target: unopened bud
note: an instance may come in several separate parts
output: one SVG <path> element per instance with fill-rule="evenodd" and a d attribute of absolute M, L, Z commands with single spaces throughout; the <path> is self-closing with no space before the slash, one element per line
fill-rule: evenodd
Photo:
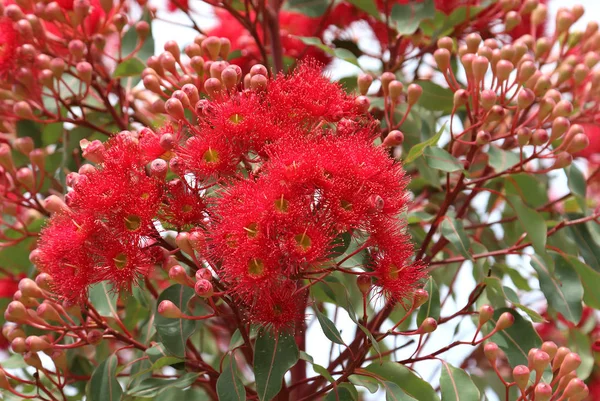
<path fill-rule="evenodd" d="M 429 317 L 425 319 L 424 320 L 419 327 L 418 332 L 421 334 L 426 333 L 430 333 L 436 330 L 438 325 L 436 320 L 431 317 Z"/>
<path fill-rule="evenodd" d="M 535 399 L 537 401 L 549 401 L 553 395 L 553 391 L 552 387 L 548 384 L 544 383 L 540 383 L 538 384 L 537 384 L 534 391 Z"/>
<path fill-rule="evenodd" d="M 487 71 L 489 67 L 489 62 L 487 58 L 482 56 L 478 56 L 474 58 L 472 65 L 473 76 L 477 82 L 481 82 L 484 78 Z"/>
<path fill-rule="evenodd" d="M 392 130 L 394 131 L 390 131 L 384 140 L 382 144 L 382 146 L 387 147 L 401 146 L 404 140 L 404 136 L 403 133 L 397 130 Z"/>
<path fill-rule="evenodd" d="M 205 279 L 201 279 L 195 282 L 194 289 L 197 296 L 205 298 L 211 297 L 214 293 L 213 286 L 211 282 Z"/>
<path fill-rule="evenodd" d="M 559 370 L 558 377 L 564 376 L 576 370 L 581 364 L 581 360 L 580 356 L 576 353 L 570 351 L 564 358 Z"/>
<path fill-rule="evenodd" d="M 156 159 L 151 162 L 150 167 L 150 172 L 151 176 L 158 178 L 160 180 L 164 180 L 166 177 L 168 170 L 168 165 L 166 161 L 162 159 Z"/>
<path fill-rule="evenodd" d="M 179 233 L 178 233 L 175 240 L 177 245 L 181 250 L 190 255 L 194 255 L 194 251 L 189 240 L 189 233 L 185 232 L 181 232 Z"/>
<path fill-rule="evenodd" d="M 407 93 L 407 102 L 409 106 L 412 106 L 417 103 L 423 91 L 422 87 L 416 84 L 411 84 L 408 86 Z"/>
<path fill-rule="evenodd" d="M 452 38 L 446 36 L 439 39 L 438 38 L 437 44 L 438 48 L 449 50 L 451 53 L 454 47 L 454 42 Z"/>
<path fill-rule="evenodd" d="M 481 104 L 483 109 L 487 111 L 488 111 L 496 104 L 497 96 L 495 92 L 491 90 L 486 90 L 481 91 Z"/>
<path fill-rule="evenodd" d="M 360 95 L 366 95 L 373 81 L 373 79 L 371 75 L 367 74 L 360 74 L 357 79 L 357 84 L 359 91 Z"/>
<path fill-rule="evenodd" d="M 455 109 L 457 109 L 463 106 L 468 103 L 469 97 L 469 96 L 467 91 L 463 89 L 459 89 L 454 93 L 453 100 L 453 104 Z"/>
<path fill-rule="evenodd" d="M 79 62 L 76 66 L 77 74 L 80 80 L 87 85 L 91 84 L 93 70 L 91 64 L 87 63 L 89 62 L 81 61 L 83 62 Z"/>
<path fill-rule="evenodd" d="M 268 80 L 266 76 L 262 75 L 255 75 L 251 77 L 250 82 L 250 88 L 253 90 L 257 91 L 261 91 L 267 88 Z"/>
<path fill-rule="evenodd" d="M 543 4 L 538 4 L 538 6 L 532 11 L 531 20 L 532 25 L 536 27 L 546 22 L 547 17 L 547 6 Z"/>
<path fill-rule="evenodd" d="M 570 143 L 565 150 L 571 154 L 575 154 L 585 149 L 589 146 L 589 139 L 587 135 L 583 133 L 579 133 L 574 135 Z"/>
<path fill-rule="evenodd" d="M 578 395 L 583 392 L 585 391 L 586 387 L 585 383 L 580 379 L 578 378 L 574 378 L 568 383 L 563 393 L 563 397 L 568 398 Z"/>
<path fill-rule="evenodd" d="M 551 142 L 563 136 L 568 130 L 570 126 L 570 122 L 567 118 L 563 117 L 558 117 L 553 120 L 552 126 L 552 130 L 550 138 Z"/>
<path fill-rule="evenodd" d="M 542 344 L 541 350 L 545 352 L 549 355 L 550 361 L 554 358 L 557 353 L 558 348 L 556 344 L 551 341 L 547 341 Z"/>
<path fill-rule="evenodd" d="M 42 369 L 43 367 L 40 359 L 37 353 L 36 352 L 28 351 L 30 352 L 26 352 L 23 356 L 23 359 L 26 364 L 33 367 L 37 369 Z"/>
<path fill-rule="evenodd" d="M 29 350 L 24 338 L 22 337 L 17 337 L 12 340 L 11 345 L 12 351 L 19 354 L 23 354 Z M 0 388 L 2 388 L 1 385 Z"/>
<path fill-rule="evenodd" d="M 28 278 L 24 278 L 19 281 L 18 287 L 22 294 L 27 297 L 36 298 L 44 298 L 44 294 L 42 290 L 38 286 L 35 281 Z"/>
<path fill-rule="evenodd" d="M 76 40 L 71 40 L 68 45 L 68 48 L 71 55 L 77 60 L 81 59 L 85 54 L 87 49 L 85 45 L 81 40 L 75 39 Z"/>
<path fill-rule="evenodd" d="M 162 300 L 157 309 L 158 313 L 162 316 L 167 318 L 178 319 L 182 318 L 183 315 L 180 309 L 172 302 L 168 300 Z"/>
<path fill-rule="evenodd" d="M 226 60 L 228 56 L 231 49 L 231 43 L 229 39 L 227 38 L 220 38 L 221 47 L 220 48 L 219 55 L 222 59 Z"/>
<path fill-rule="evenodd" d="M 208 280 L 208 281 L 212 280 L 213 277 L 211 272 L 209 269 L 205 268 L 201 268 L 197 270 L 195 274 L 196 280 Z"/>
<path fill-rule="evenodd" d="M 535 95 L 532 90 L 525 88 L 518 92 L 517 102 L 518 108 L 522 110 L 528 108 L 535 100 Z"/>
<path fill-rule="evenodd" d="M 100 343 L 102 341 L 103 337 L 103 332 L 99 330 L 92 330 L 87 333 L 86 339 L 88 343 L 92 345 L 96 345 Z"/>
<path fill-rule="evenodd" d="M 481 306 L 479 309 L 479 322 L 478 327 L 482 326 L 490 320 L 493 316 L 494 312 L 494 308 L 491 306 L 486 304 L 486 305 Z"/>
<path fill-rule="evenodd" d="M 527 388 L 529 379 L 530 371 L 528 367 L 523 365 L 517 365 L 513 370 L 513 377 L 516 384 L 519 389 L 523 391 Z"/>
<path fill-rule="evenodd" d="M 169 278 L 179 284 L 185 285 L 189 285 L 192 283 L 191 279 L 187 274 L 185 270 L 182 266 L 178 265 L 173 265 L 169 270 Z"/>
<path fill-rule="evenodd" d="M 86 139 L 82 139 L 80 142 L 80 146 L 82 150 L 82 156 L 86 159 L 94 163 L 101 164 L 104 160 L 104 155 L 105 149 L 104 145 L 101 141 L 97 140 L 89 141 Z"/>
<path fill-rule="evenodd" d="M 496 343 L 490 342 L 491 343 L 487 343 L 484 347 L 484 353 L 486 357 L 492 366 L 494 366 L 498 357 L 500 352 L 499 348 Z"/>
<path fill-rule="evenodd" d="M 13 143 L 14 148 L 21 153 L 27 156 L 34 148 L 34 142 L 32 138 L 30 137 L 19 137 L 21 138 L 16 138 Z"/>
<path fill-rule="evenodd" d="M 16 178 L 17 182 L 30 191 L 33 191 L 35 186 L 35 177 L 32 169 L 28 167 L 23 167 L 18 169 L 16 173 Z"/>
<path fill-rule="evenodd" d="M 43 205 L 46 210 L 51 213 L 56 213 L 66 211 L 68 210 L 68 207 L 63 200 L 56 195 L 50 195 L 43 201 Z"/>
<path fill-rule="evenodd" d="M 390 82 L 388 87 L 389 95 L 392 100 L 394 100 L 398 98 L 402 95 L 403 88 L 403 84 L 400 81 L 394 80 Z"/>
<path fill-rule="evenodd" d="M 557 154 L 554 164 L 552 165 L 552 169 L 561 169 L 567 167 L 572 164 L 573 158 L 571 154 L 567 152 L 561 152 Z"/>
<path fill-rule="evenodd" d="M 20 101 L 16 103 L 15 103 L 13 107 L 13 111 L 15 115 L 21 119 L 28 120 L 32 120 L 35 118 L 32 110 L 29 104 L 25 101 Z"/>
<path fill-rule="evenodd" d="M 535 146 L 540 146 L 548 142 L 549 136 L 546 130 L 542 129 L 536 129 L 533 133 L 531 138 L 530 143 Z"/>
<path fill-rule="evenodd" d="M 413 309 L 415 309 L 421 306 L 426 303 L 429 298 L 429 294 L 426 290 L 422 289 L 417 289 L 419 290 L 416 290 L 413 296 Z"/>
<path fill-rule="evenodd" d="M 434 58 L 438 67 L 439 70 L 443 73 L 445 73 L 450 67 L 450 63 L 451 55 L 449 50 L 444 48 L 438 48 L 434 53 Z"/>
<path fill-rule="evenodd" d="M 217 60 L 221 49 L 221 42 L 219 38 L 210 36 L 203 40 L 201 46 L 204 53 L 209 56 L 211 60 Z"/>
<path fill-rule="evenodd" d="M 177 120 L 185 120 L 185 115 L 183 106 L 180 100 L 175 98 L 169 98 L 165 103 L 165 109 L 168 114 L 173 118 Z"/>
<path fill-rule="evenodd" d="M 561 347 L 557 349 L 557 351 L 555 357 L 553 358 L 552 371 L 556 371 L 561 365 L 564 360 L 565 356 L 571 352 L 569 348 L 565 347 Z"/>
<path fill-rule="evenodd" d="M 505 24 L 505 28 L 506 32 L 510 32 L 511 31 L 521 24 L 522 19 L 519 13 L 515 11 L 509 11 L 506 15 L 504 20 Z"/>
<path fill-rule="evenodd" d="M 33 352 L 43 351 L 48 349 L 51 348 L 51 344 L 49 343 L 44 339 L 40 337 L 36 336 L 30 336 L 25 339 L 25 343 L 30 351 Z"/>
<path fill-rule="evenodd" d="M 514 324 L 515 318 L 510 312 L 505 312 L 500 315 L 500 316 L 496 324 L 495 331 L 502 331 L 510 327 Z"/>
<path fill-rule="evenodd" d="M 226 68 L 224 69 L 223 69 L 220 75 L 221 80 L 226 89 L 230 90 L 236 86 L 238 82 L 238 76 L 236 71 L 232 68 Z M 211 67 L 211 72 L 213 67 L 215 63 Z"/>
<path fill-rule="evenodd" d="M 530 363 L 532 369 L 536 371 L 536 375 L 541 376 L 541 375 L 549 364 L 551 359 L 549 354 L 541 350 L 536 350 L 533 354 Z"/>
<path fill-rule="evenodd" d="M 59 314 L 55 308 L 49 302 L 45 302 L 37 307 L 36 314 L 41 318 L 47 321 L 54 322 L 63 322 Z"/>

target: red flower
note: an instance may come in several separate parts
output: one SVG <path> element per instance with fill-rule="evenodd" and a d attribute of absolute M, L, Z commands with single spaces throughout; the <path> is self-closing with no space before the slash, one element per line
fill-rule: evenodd
<path fill-rule="evenodd" d="M 168 11 L 173 12 L 174 12 L 180 9 L 186 12 L 189 10 L 189 0 L 168 0 L 167 7 Z"/>
<path fill-rule="evenodd" d="M 21 278 L 25 278 L 25 274 L 21 274 L 17 277 L 8 277 L 0 278 L 0 298 L 7 298 L 12 299 L 13 295 L 18 289 L 18 284 Z"/>
<path fill-rule="evenodd" d="M 599 157 L 600 153 L 600 125 L 593 123 L 579 123 L 583 128 L 585 133 L 588 137 L 589 141 L 588 147 L 578 153 L 577 155 L 593 161 L 593 160 L 600 161 Z"/>
<path fill-rule="evenodd" d="M 12 73 L 16 62 L 16 51 L 19 44 L 18 41 L 18 35 L 13 26 L 13 21 L 6 17 L 0 15 L 0 78 L 6 79 L 7 74 Z"/>

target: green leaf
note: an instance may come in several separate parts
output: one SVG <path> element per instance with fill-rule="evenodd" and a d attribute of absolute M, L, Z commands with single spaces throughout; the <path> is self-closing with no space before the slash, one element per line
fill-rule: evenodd
<path fill-rule="evenodd" d="M 570 190 L 577 198 L 577 200 L 582 210 L 586 210 L 586 197 L 587 185 L 585 177 L 581 171 L 573 164 L 564 169 L 566 175 L 568 180 L 568 186 Z"/>
<path fill-rule="evenodd" d="M 373 378 L 368 376 L 354 375 L 349 375 L 348 380 L 356 386 L 365 387 L 372 395 L 378 391 L 379 387 L 377 380 Z"/>
<path fill-rule="evenodd" d="M 318 320 L 321 327 L 326 337 L 331 341 L 335 343 L 343 345 L 344 342 L 339 331 L 335 325 L 325 314 L 321 312 L 315 307 L 314 309 Z"/>
<path fill-rule="evenodd" d="M 90 286 L 89 293 L 89 299 L 91 303 L 101 316 L 112 317 L 118 317 L 116 306 L 118 295 L 115 291 L 109 288 L 109 284 L 106 280 Z"/>
<path fill-rule="evenodd" d="M 358 401 L 358 392 L 354 386 L 350 383 L 343 383 L 333 388 L 329 393 L 328 393 L 324 399 L 324 401 Z"/>
<path fill-rule="evenodd" d="M 354 6 L 379 20 L 381 19 L 380 13 L 374 0 L 348 0 L 348 3 L 353 4 Z"/>
<path fill-rule="evenodd" d="M 53 123 L 45 125 L 42 134 L 42 138 L 43 145 L 47 146 L 58 142 L 62 136 L 63 132 L 63 122 L 56 122 L 58 123 Z"/>
<path fill-rule="evenodd" d="M 445 150 L 441 148 L 437 147 L 429 147 L 424 150 L 423 155 L 429 167 L 449 173 L 459 171 L 461 171 L 463 168 L 460 162 L 453 156 Z"/>
<path fill-rule="evenodd" d="M 442 398 L 442 401 L 479 401 L 480 397 L 480 393 L 479 390 L 473 382 L 470 376 L 463 370 L 455 367 L 445 362 L 441 362 L 443 363 L 440 382 Z"/>
<path fill-rule="evenodd" d="M 419 326 L 427 317 L 431 317 L 437 320 L 440 316 L 440 297 L 439 290 L 437 284 L 433 278 L 429 277 L 426 284 L 425 283 L 424 289 L 428 292 L 429 296 L 427 302 L 420 307 L 417 317 L 417 325 Z"/>
<path fill-rule="evenodd" d="M 577 377 L 583 380 L 587 379 L 593 370 L 595 362 L 594 357 L 595 352 L 590 352 L 592 347 L 590 335 L 583 332 L 577 328 L 571 328 L 569 331 L 569 341 L 568 345 L 572 352 L 577 353 L 580 357 L 582 362 L 576 371 Z"/>
<path fill-rule="evenodd" d="M 196 322 L 184 319 L 175 319 L 167 318 L 156 313 L 154 323 L 158 337 L 170 354 L 176 356 L 181 357 L 185 357 L 186 344 L 187 340 L 193 333 L 196 329 Z M 170 300 L 185 313 L 189 313 L 188 302 L 195 294 L 194 290 L 186 286 L 177 284 L 168 288 L 161 293 L 157 301 L 158 306 L 162 300 Z"/>
<path fill-rule="evenodd" d="M 35 147 L 39 147 L 43 145 L 42 131 L 42 127 L 37 123 L 31 120 L 21 119 L 16 122 L 16 126 L 15 126 L 17 137 L 30 137 L 33 139 Z"/>
<path fill-rule="evenodd" d="M 189 372 L 184 374 L 176 379 L 150 378 L 144 380 L 134 387 L 127 391 L 127 394 L 132 396 L 148 398 L 155 397 L 166 390 L 173 389 L 171 388 L 182 389 L 188 387 L 194 383 L 200 375 L 200 373 L 193 373 Z"/>
<path fill-rule="evenodd" d="M 423 91 L 418 101 L 418 105 L 430 111 L 440 111 L 449 114 L 452 112 L 454 105 L 454 92 L 447 88 L 445 88 L 430 81 L 418 81 L 417 84 L 422 87 Z"/>
<path fill-rule="evenodd" d="M 219 401 L 246 401 L 246 391 L 242 380 L 240 379 L 235 359 L 232 354 L 226 361 L 220 374 L 216 384 L 216 388 Z"/>
<path fill-rule="evenodd" d="M 314 363 L 314 359 L 310 355 L 303 351 L 299 351 L 299 358 L 311 364 L 315 373 L 320 375 L 326 378 L 330 383 L 334 383 L 336 379 L 334 379 L 326 368 L 320 365 Z"/>
<path fill-rule="evenodd" d="M 557 253 L 551 252 L 552 261 L 549 260 L 549 257 L 544 258 L 537 255 L 531 255 L 531 264 L 538 274 L 541 289 L 545 296 L 550 306 L 560 313 L 568 320 L 576 324 L 580 321 L 582 313 L 582 299 L 584 291 L 579 276 L 573 266 L 567 260 Z M 554 270 L 552 267 L 553 260 Z"/>
<path fill-rule="evenodd" d="M 592 235 L 590 228 L 590 223 L 586 223 L 584 224 L 577 224 L 569 226 L 568 229 L 575 242 L 578 246 L 581 255 L 587 264 L 593 268 L 596 271 L 600 272 L 600 247 Z M 581 215 L 569 215 L 570 220 L 581 218 Z"/>
<path fill-rule="evenodd" d="M 313 18 L 322 16 L 324 14 L 328 7 L 329 2 L 325 0 L 288 0 L 285 4 L 286 9 L 292 10 L 302 14 Z"/>
<path fill-rule="evenodd" d="M 441 224 L 441 233 L 461 254 L 463 256 L 468 259 L 473 260 L 470 250 L 471 245 L 470 240 L 464 229 L 462 222 L 446 216 Z"/>
<path fill-rule="evenodd" d="M 116 355 L 112 354 L 95 369 L 91 377 L 90 386 L 90 401 L 120 401 L 123 392 L 116 378 L 118 363 L 118 359 Z"/>
<path fill-rule="evenodd" d="M 267 401 L 271 400 L 278 394 L 281 389 L 284 376 L 289 369 L 296 364 L 299 358 L 299 352 L 295 340 L 293 336 L 280 333 L 275 337 L 270 331 L 262 329 L 258 334 L 255 347 L 254 362 L 254 371 L 258 396 L 260 401 Z"/>
<path fill-rule="evenodd" d="M 326 45 L 322 42 L 320 38 L 314 37 L 306 37 L 296 36 L 296 38 L 300 40 L 305 44 L 314 46 L 320 49 L 331 56 L 339 58 L 352 64 L 359 67 L 358 61 L 356 57 L 353 53 L 346 49 L 342 48 L 332 48 Z"/>
<path fill-rule="evenodd" d="M 433 388 L 429 383 L 418 376 L 405 366 L 397 363 L 388 361 L 381 363 L 373 363 L 364 369 L 376 375 L 380 380 L 393 383 L 397 385 L 407 394 L 420 401 L 439 401 L 439 398 Z"/>
<path fill-rule="evenodd" d="M 409 395 L 404 392 L 400 386 L 395 383 L 388 381 L 384 381 L 382 384 L 385 390 L 386 394 L 386 401 L 412 401 L 416 399 Z"/>
<path fill-rule="evenodd" d="M 112 76 L 116 78 L 124 77 L 128 77 L 140 75 L 145 68 L 144 63 L 139 59 L 134 57 L 124 61 L 117 66 Z"/>
<path fill-rule="evenodd" d="M 547 236 L 547 228 L 545 220 L 541 214 L 525 205 L 516 195 L 510 195 L 506 197 L 515 211 L 520 225 L 522 226 L 537 253 L 544 254 L 545 252 Z"/>
<path fill-rule="evenodd" d="M 600 273 L 599 273 L 586 264 L 582 262 L 577 258 L 569 255 L 567 259 L 570 264 L 575 270 L 579 276 L 584 290 L 583 300 L 585 304 L 595 309 L 600 309 L 600 291 L 598 291 L 597 284 L 600 283 Z"/>
<path fill-rule="evenodd" d="M 503 172 L 507 170 L 520 162 L 520 159 L 518 154 L 514 152 L 502 150 L 494 146 L 490 146 L 488 151 L 489 161 L 490 166 L 498 173 Z"/>
<path fill-rule="evenodd" d="M 520 173 L 522 174 L 511 174 L 505 178 L 505 190 L 507 194 L 513 195 L 518 195 L 522 201 L 532 208 L 536 208 L 540 207 L 548 202 L 548 191 L 545 184 L 539 177 L 528 174 Z"/>
<path fill-rule="evenodd" d="M 495 342 L 505 353 L 511 366 L 524 365 L 528 365 L 528 353 L 530 349 L 541 347 L 542 341 L 531 323 L 519 315 L 516 311 L 506 308 L 500 308 L 495 311 L 494 316 L 486 326 L 484 326 L 488 333 L 495 326 L 500 315 L 505 312 L 511 313 L 515 319 L 514 324 L 510 327 L 495 334 L 491 337 L 491 341 Z"/>
<path fill-rule="evenodd" d="M 435 5 L 433 0 L 425 0 L 421 2 L 409 2 L 406 4 L 394 4 L 391 13 L 391 19 L 395 24 L 398 34 L 403 35 L 409 35 L 414 33 L 418 28 L 421 22 L 426 19 L 435 17 Z"/>
<path fill-rule="evenodd" d="M 446 124 L 444 124 L 435 135 L 423 142 L 413 146 L 404 160 L 405 165 L 406 164 L 410 163 L 423 154 L 425 149 L 430 146 L 436 145 L 445 129 Z"/>

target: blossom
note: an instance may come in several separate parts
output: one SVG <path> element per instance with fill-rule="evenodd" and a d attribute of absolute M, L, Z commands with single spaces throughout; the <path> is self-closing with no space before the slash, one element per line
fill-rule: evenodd
<path fill-rule="evenodd" d="M 5 79 L 8 74 L 12 72 L 16 62 L 16 53 L 18 45 L 18 35 L 13 26 L 13 21 L 3 15 L 0 18 L 0 77 Z"/>

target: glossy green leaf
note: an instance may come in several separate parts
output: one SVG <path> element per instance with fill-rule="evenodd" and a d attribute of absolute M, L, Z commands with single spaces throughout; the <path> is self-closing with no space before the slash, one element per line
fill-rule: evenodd
<path fill-rule="evenodd" d="M 439 111 L 449 115 L 452 111 L 454 106 L 454 92 L 431 81 L 419 81 L 415 83 L 422 87 L 423 91 L 418 101 L 418 105 L 430 111 Z"/>
<path fill-rule="evenodd" d="M 555 253 L 550 253 L 551 256 L 543 257 L 536 255 L 531 255 L 531 264 L 537 273 L 540 283 L 540 287 L 546 298 L 550 306 L 560 313 L 568 320 L 577 324 L 581 318 L 582 310 L 582 299 L 584 290 L 581 284 L 579 276 L 571 264 L 560 255 Z M 554 269 L 551 268 L 553 263 Z"/>
<path fill-rule="evenodd" d="M 123 393 L 122 389 L 116 378 L 118 363 L 118 359 L 116 355 L 112 354 L 95 369 L 91 377 L 89 394 L 90 398 L 90 401 L 119 401 Z"/>
<path fill-rule="evenodd" d="M 101 282 L 90 286 L 89 293 L 89 299 L 91 303 L 101 316 L 110 317 L 117 317 L 117 312 L 116 305 L 118 297 L 118 294 L 110 288 L 110 284 L 106 281 Z"/>
<path fill-rule="evenodd" d="M 219 401 L 246 401 L 246 391 L 243 383 L 239 375 L 237 364 L 232 354 L 225 362 L 223 366 L 223 369 L 217 381 L 216 388 Z"/>
<path fill-rule="evenodd" d="M 358 401 L 359 399 L 358 392 L 352 383 L 342 383 L 327 393 L 326 398 L 325 396 L 324 401 Z"/>
<path fill-rule="evenodd" d="M 568 180 L 568 186 L 570 190 L 577 198 L 579 204 L 583 211 L 586 207 L 586 196 L 587 186 L 586 179 L 583 173 L 573 164 L 564 169 L 566 175 Z"/>
<path fill-rule="evenodd" d="M 427 147 L 436 145 L 445 129 L 446 124 L 444 124 L 435 135 L 425 141 L 413 146 L 404 160 L 405 165 L 406 164 L 410 163 L 423 154 L 424 151 Z"/>
<path fill-rule="evenodd" d="M 258 335 L 255 346 L 254 361 L 254 371 L 258 396 L 260 401 L 267 401 L 271 400 L 278 394 L 281 389 L 283 377 L 290 368 L 295 365 L 299 358 L 299 351 L 293 336 L 285 333 L 274 334 L 267 330 L 261 330 Z"/>
<path fill-rule="evenodd" d="M 331 341 L 338 344 L 344 344 L 344 342 L 339 331 L 335 325 L 325 314 L 321 312 L 315 307 L 314 309 L 319 323 L 326 337 Z"/>
<path fill-rule="evenodd" d="M 144 380 L 136 386 L 128 390 L 127 394 L 137 397 L 145 397 L 143 398 L 155 397 L 161 393 L 172 388 L 183 389 L 190 386 L 197 380 L 201 373 L 194 373 L 188 372 L 174 379 L 154 378 L 149 378 Z"/>
<path fill-rule="evenodd" d="M 582 330 L 576 327 L 569 329 L 569 341 L 568 346 L 571 350 L 579 355 L 581 359 L 581 364 L 576 371 L 578 378 L 585 380 L 590 376 L 595 364 L 594 356 L 595 352 L 590 352 L 592 347 L 590 335 L 581 331 Z"/>
<path fill-rule="evenodd" d="M 437 147 L 429 147 L 424 150 L 423 156 L 426 162 L 429 167 L 449 173 L 463 170 L 461 163 L 453 156 L 445 150 L 441 148 Z"/>
<path fill-rule="evenodd" d="M 598 244 L 593 236 L 589 225 L 595 223 L 586 223 L 584 224 L 578 224 L 569 226 L 568 229 L 571 235 L 578 247 L 580 252 L 586 263 L 596 271 L 600 272 L 600 244 Z M 581 215 L 569 215 L 570 220 L 581 218 Z"/>
<path fill-rule="evenodd" d="M 400 387 L 405 393 L 420 401 L 439 401 L 439 398 L 431 385 L 426 381 L 418 376 L 405 366 L 394 362 L 384 362 L 382 363 L 374 363 L 366 367 L 365 369 L 378 377 L 380 380 L 394 383 Z"/>
<path fill-rule="evenodd" d="M 381 382 L 386 394 L 386 401 L 412 401 L 416 399 L 409 395 L 399 386 L 395 382 L 385 381 Z"/>
<path fill-rule="evenodd" d="M 363 387 L 369 391 L 372 395 L 378 391 L 379 387 L 378 381 L 372 377 L 359 375 L 349 375 L 348 380 L 356 386 Z"/>
<path fill-rule="evenodd" d="M 547 237 L 547 229 L 546 222 L 542 215 L 533 209 L 526 206 L 516 195 L 511 195 L 506 197 L 509 201 L 511 206 L 515 211 L 520 225 L 527 234 L 527 236 L 536 252 L 542 254 L 545 252 Z"/>
<path fill-rule="evenodd" d="M 391 19 L 395 24 L 398 34 L 407 35 L 413 34 L 418 28 L 421 22 L 426 19 L 435 17 L 435 5 L 433 0 L 425 0 L 421 2 L 408 2 L 405 4 L 394 4 L 391 13 Z"/>
<path fill-rule="evenodd" d="M 503 150 L 495 146 L 491 146 L 488 150 L 489 162 L 490 166 L 497 172 L 503 172 L 514 166 L 520 162 L 519 155 L 515 152 Z"/>
<path fill-rule="evenodd" d="M 463 370 L 455 367 L 445 362 L 442 362 L 442 372 L 440 382 L 441 387 L 442 401 L 480 401 L 480 394 L 479 390 L 473 382 L 470 376 Z"/>
<path fill-rule="evenodd" d="M 117 66 L 113 74 L 113 77 L 118 78 L 124 77 L 128 77 L 140 75 L 145 68 L 145 64 L 139 59 L 135 57 L 129 59 L 124 61 Z"/>
<path fill-rule="evenodd" d="M 527 321 L 512 309 L 504 308 L 500 308 L 495 311 L 494 316 L 486 326 L 484 326 L 487 333 L 491 331 L 496 324 L 499 317 L 502 313 L 507 312 L 511 313 L 515 319 L 514 324 L 510 327 L 493 335 L 490 340 L 495 342 L 505 353 L 511 366 L 524 365 L 528 365 L 528 353 L 530 349 L 540 347 L 542 342 L 531 322 Z"/>
<path fill-rule="evenodd" d="M 377 19 L 381 19 L 379 10 L 375 1 L 373 0 L 348 0 L 348 3 L 352 4 L 359 9 L 376 18 Z"/>
<path fill-rule="evenodd" d="M 577 258 L 570 255 L 566 257 L 568 261 L 578 274 L 580 278 L 584 291 L 583 300 L 585 304 L 595 309 L 600 309 L 600 291 L 598 291 L 598 283 L 600 283 L 600 273 L 594 270 L 589 266 L 581 261 Z"/>
<path fill-rule="evenodd" d="M 329 2 L 326 0 L 289 0 L 285 3 L 285 7 L 290 10 L 294 11 L 313 18 L 322 16 L 328 8 Z"/>
<path fill-rule="evenodd" d="M 546 186 L 539 176 L 535 176 L 530 174 L 520 173 L 522 174 L 511 174 L 504 179 L 506 194 L 519 196 L 522 201 L 532 208 L 536 208 L 540 207 L 548 202 L 548 191 Z"/>
<path fill-rule="evenodd" d="M 167 318 L 156 313 L 154 323 L 159 341 L 161 341 L 170 355 L 181 357 L 185 356 L 186 344 L 187 340 L 193 333 L 196 329 L 196 322 L 184 319 L 175 319 Z M 158 306 L 162 300 L 170 300 L 185 313 L 189 311 L 187 304 L 192 297 L 195 296 L 194 290 L 186 286 L 177 284 L 168 288 L 161 293 L 157 301 Z"/>
<path fill-rule="evenodd" d="M 425 283 L 424 289 L 428 292 L 429 296 L 428 300 L 420 307 L 417 316 L 417 325 L 419 326 L 427 317 L 431 317 L 437 320 L 440 316 L 440 297 L 439 290 L 437 284 L 433 278 L 429 277 L 426 284 Z"/>
<path fill-rule="evenodd" d="M 460 220 L 456 220 L 450 217 L 446 216 L 441 224 L 441 234 L 459 251 L 461 255 L 468 259 L 472 260 L 472 253 L 470 250 L 471 245 L 470 240 L 464 229 L 462 222 Z"/>
<path fill-rule="evenodd" d="M 331 375 L 327 369 L 321 365 L 316 364 L 314 363 L 314 359 L 310 355 L 303 351 L 299 351 L 299 359 L 306 361 L 311 364 L 315 373 L 320 375 L 326 378 L 330 383 L 334 383 L 336 381 L 335 380 Z"/>

